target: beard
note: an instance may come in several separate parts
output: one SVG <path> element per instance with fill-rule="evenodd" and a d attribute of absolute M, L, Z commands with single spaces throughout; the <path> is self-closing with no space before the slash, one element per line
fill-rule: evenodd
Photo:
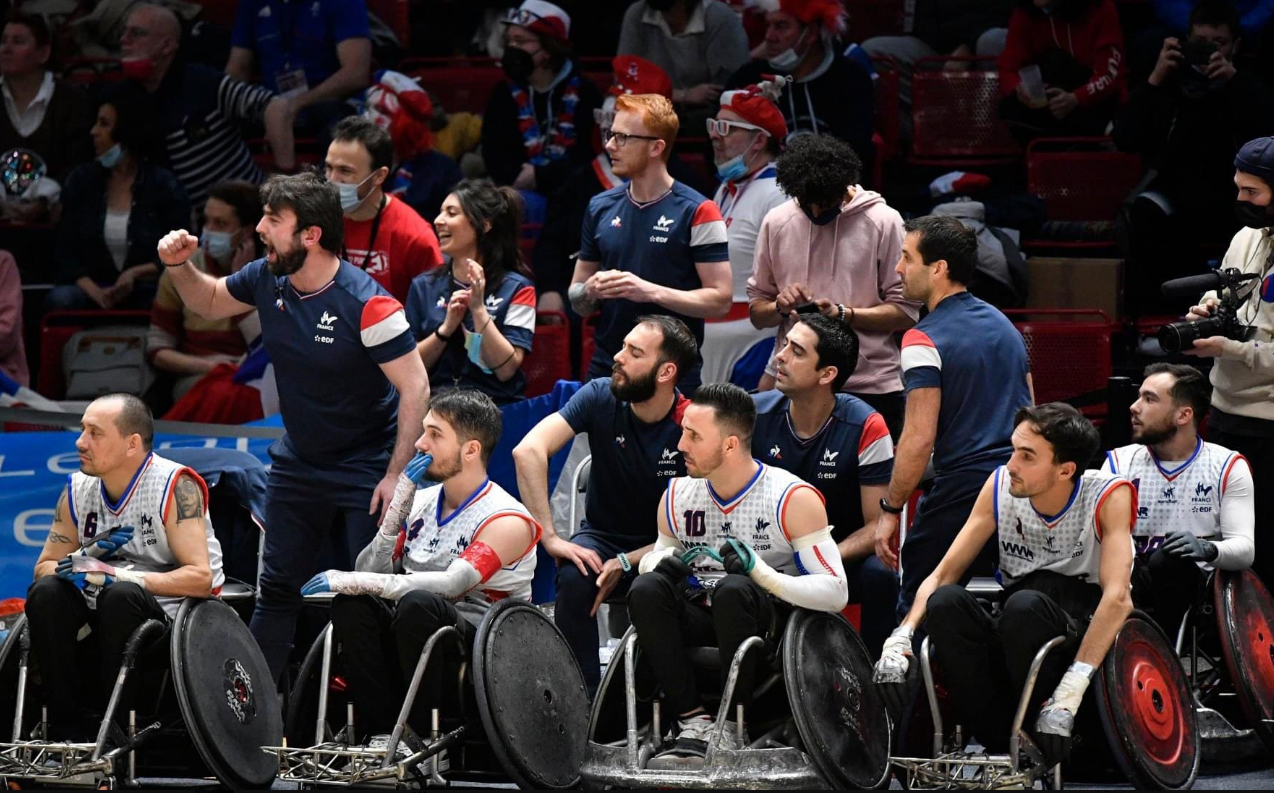
<path fill-rule="evenodd" d="M 1173 438 L 1176 433 L 1176 426 L 1166 421 L 1156 426 L 1142 424 L 1140 431 L 1134 427 L 1132 437 L 1134 442 L 1150 446 L 1154 446 L 1165 442 Z"/>
<path fill-rule="evenodd" d="M 701 459 L 697 458 L 692 458 L 686 459 L 686 464 L 687 474 L 694 478 L 705 478 L 723 464 L 724 458 L 724 453 L 720 448 L 709 456 Z"/>
<path fill-rule="evenodd" d="M 267 253 L 272 249 L 275 254 L 275 260 L 271 262 L 267 255 L 266 264 L 271 273 L 276 277 L 291 275 L 298 271 L 304 264 L 307 254 L 306 250 L 302 244 L 298 233 L 294 235 L 291 249 L 285 253 L 267 243 Z"/>
<path fill-rule="evenodd" d="M 619 366 L 615 365 L 612 369 L 612 377 L 610 388 L 613 396 L 617 399 L 634 403 L 643 402 L 652 398 L 656 392 L 656 373 L 654 368 L 644 376 L 633 378 L 622 372 Z M 622 383 L 616 377 L 623 377 Z"/>
<path fill-rule="evenodd" d="M 461 454 L 458 450 L 451 460 L 445 462 L 437 458 L 427 470 L 430 478 L 435 481 L 442 482 L 461 473 L 463 467 L 462 464 Z"/>

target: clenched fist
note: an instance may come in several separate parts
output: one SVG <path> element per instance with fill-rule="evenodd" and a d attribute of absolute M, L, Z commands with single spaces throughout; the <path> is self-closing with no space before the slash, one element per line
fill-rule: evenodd
<path fill-rule="evenodd" d="M 158 254 L 162 263 L 167 266 L 176 266 L 184 263 L 190 259 L 198 248 L 199 244 L 198 238 L 183 229 L 168 232 L 158 243 Z"/>

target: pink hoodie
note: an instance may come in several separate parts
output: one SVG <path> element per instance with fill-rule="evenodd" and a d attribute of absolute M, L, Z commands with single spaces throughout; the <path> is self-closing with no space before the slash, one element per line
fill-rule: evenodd
<path fill-rule="evenodd" d="M 855 186 L 856 193 L 834 222 L 820 228 L 811 223 L 794 200 L 789 200 L 769 212 L 762 223 L 756 245 L 753 272 L 747 291 L 749 299 L 774 300 L 782 289 L 794 283 L 804 283 L 815 298 L 825 298 L 855 308 L 868 308 L 892 302 L 914 320 L 919 317 L 919 303 L 904 300 L 901 281 L 894 269 L 900 258 L 904 232 L 900 213 L 887 206 L 881 194 Z M 860 393 L 884 394 L 902 391 L 899 347 L 892 333 L 857 330 L 861 346 L 858 366 L 842 390 Z M 794 314 L 779 325 L 774 352 L 783 348 L 786 332 L 798 320 Z M 774 375 L 773 355 L 766 372 Z"/>

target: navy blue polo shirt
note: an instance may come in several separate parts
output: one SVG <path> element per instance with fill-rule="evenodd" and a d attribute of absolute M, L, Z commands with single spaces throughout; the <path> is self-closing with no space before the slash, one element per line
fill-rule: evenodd
<path fill-rule="evenodd" d="M 849 394 L 839 393 L 831 414 L 823 427 L 810 438 L 800 439 L 793 429 L 789 417 L 790 400 L 778 390 L 753 395 L 757 416 L 752 441 L 752 456 L 767 464 L 788 471 L 817 488 L 824 497 L 834 539 L 839 542 L 862 527 L 864 522 L 860 486 L 889 484 L 893 469 L 894 446 L 882 416 L 861 400 Z"/>
<path fill-rule="evenodd" d="M 333 280 L 313 293 L 301 294 L 290 284 L 287 277 L 275 277 L 261 258 L 226 278 L 226 288 L 233 298 L 258 309 L 262 330 L 262 339 L 274 366 L 287 446 L 295 456 L 316 468 L 356 458 L 383 457 L 393 445 L 397 434 L 397 392 L 379 366 L 417 351 L 402 307 L 367 274 L 343 260 Z"/>
<path fill-rule="evenodd" d="M 677 447 L 681 437 L 681 416 L 689 401 L 677 393 L 672 407 L 666 416 L 653 424 L 642 422 L 633 414 L 629 402 L 616 399 L 610 391 L 611 378 L 597 378 L 583 385 L 558 413 L 576 433 L 587 432 L 592 458 L 585 504 L 586 531 L 611 539 L 617 545 L 635 548 L 654 542 L 657 535 L 657 516 L 660 499 L 670 478 L 686 475 L 684 461 Z"/>
<path fill-rule="evenodd" d="M 1010 459 L 1014 415 L 1019 408 L 1032 405 L 1028 382 L 1029 364 L 1022 336 L 1002 312 L 966 291 L 947 297 L 902 337 L 901 362 L 905 391 L 933 386 L 941 389 L 941 402 L 933 459 L 936 476 L 959 471 L 990 472 Z"/>
<path fill-rule="evenodd" d="M 253 51 L 264 85 L 272 91 L 281 92 L 276 80 L 279 74 L 298 69 L 303 70 L 311 90 L 332 76 L 340 67 L 335 45 L 350 38 L 370 38 L 365 0 L 243 0 L 238 5 L 231 45 Z"/>

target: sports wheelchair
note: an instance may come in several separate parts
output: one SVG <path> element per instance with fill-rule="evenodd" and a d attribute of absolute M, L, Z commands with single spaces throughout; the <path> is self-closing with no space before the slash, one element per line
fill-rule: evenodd
<path fill-rule="evenodd" d="M 0 743 L 0 779 L 12 786 L 27 784 L 105 789 L 136 785 L 140 776 L 201 777 L 210 773 L 232 789 L 269 787 L 275 775 L 275 764 L 261 756 L 259 746 L 275 742 L 283 730 L 276 695 L 264 657 L 234 608 L 220 600 L 185 599 L 168 631 L 167 664 L 156 693 L 144 704 L 121 713 L 122 689 L 147 658 L 163 659 L 165 625 L 159 620 L 147 620 L 131 634 L 106 709 L 93 742 L 64 741 L 49 733 L 47 715 L 35 677 L 31 675 L 29 633 L 25 616 L 18 620 L 0 652 L 0 723 L 11 726 L 7 742 Z M 245 585 L 229 584 L 221 595 L 225 601 L 251 600 L 253 591 Z M 197 749 L 194 758 L 189 751 L 190 743 Z"/>
<path fill-rule="evenodd" d="M 339 659 L 330 623 L 324 628 L 302 662 L 285 719 L 286 743 L 262 747 L 276 763 L 280 780 L 298 783 L 301 789 L 358 785 L 412 788 L 447 785 L 450 781 L 512 782 L 524 789 L 554 790 L 577 787 L 583 760 L 588 699 L 579 665 L 555 625 L 535 605 L 505 599 L 490 607 L 479 624 L 471 653 L 454 626 L 442 627 L 427 640 L 415 668 L 394 728 L 385 745 L 361 744 L 357 737 L 354 708 L 335 666 Z M 444 675 L 443 701 L 432 708 L 427 734 L 407 721 L 425 675 Z M 311 603 L 330 600 L 330 594 L 307 597 Z"/>
<path fill-rule="evenodd" d="M 1125 622 L 1092 681 L 1076 724 L 1075 747 L 1067 766 L 1088 773 L 1107 771 L 1112 765 L 1137 789 L 1189 789 L 1197 776 L 1201 760 L 1200 735 L 1185 673 L 1164 633 L 1146 615 L 1135 611 Z M 1047 655 L 1065 641 L 1060 636 L 1043 645 L 1034 658 L 1014 714 L 1007 755 L 970 750 L 942 685 L 940 661 L 925 638 L 919 653 L 924 695 L 911 709 L 898 754 L 890 758 L 905 789 L 918 790 L 953 789 L 1062 788 L 1062 764 L 1049 765 L 1024 727 L 1031 703 L 1041 699 L 1033 695 L 1036 680 Z M 993 607 L 1003 592 L 995 579 L 974 579 L 967 587 Z"/>
<path fill-rule="evenodd" d="M 719 688 L 719 651 L 715 648 L 688 648 L 688 660 L 703 680 L 700 689 L 710 700 L 718 693 L 717 731 L 710 738 L 703 768 L 690 771 L 648 770 L 647 762 L 661 747 L 666 727 L 675 723 L 675 714 L 664 716 L 652 670 L 643 661 L 635 629 L 629 628 L 606 671 L 589 718 L 583 776 L 586 785 L 623 787 L 840 789 L 877 787 L 887 781 L 890 725 L 883 698 L 871 682 L 872 666 L 866 647 L 851 625 L 842 616 L 797 609 L 791 614 L 775 651 L 768 652 L 766 638 L 752 637 L 741 645 L 731 662 L 723 691 Z M 750 713 L 726 713 L 743 659 L 751 652 L 765 653 Z M 721 743 L 725 720 L 733 714 L 742 731 L 746 721 L 754 737 L 746 748 L 734 751 Z"/>

